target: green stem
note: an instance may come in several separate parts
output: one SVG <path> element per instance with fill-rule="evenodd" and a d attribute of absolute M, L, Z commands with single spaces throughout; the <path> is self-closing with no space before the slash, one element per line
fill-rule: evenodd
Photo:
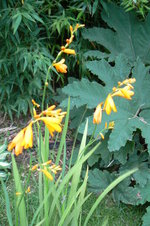
<path fill-rule="evenodd" d="M 95 126 L 92 134 L 89 142 L 92 141 L 93 138 L 95 134 L 97 127 L 97 123 Z"/>
<path fill-rule="evenodd" d="M 46 89 L 47 85 L 46 84 L 48 80 L 49 73 L 52 67 L 52 63 L 51 65 L 48 69 L 46 76 L 44 87 L 42 101 L 42 112 L 44 109 L 44 105 L 46 93 Z"/>
<path fill-rule="evenodd" d="M 87 216 L 83 226 L 86 226 L 91 216 L 99 204 L 108 193 L 122 181 L 129 176 L 139 170 L 138 168 L 133 168 L 135 169 L 130 170 L 125 173 L 121 175 L 110 184 L 102 193 L 98 198 L 92 207 L 89 213 L 88 212 L 88 216 Z"/>
<path fill-rule="evenodd" d="M 44 109 L 44 105 L 46 93 L 46 89 L 47 85 L 46 84 L 48 80 L 49 73 L 53 66 L 53 63 L 57 63 L 56 62 L 60 56 L 61 56 L 63 52 L 61 51 L 60 50 L 55 59 L 49 67 L 47 72 L 45 81 L 43 93 L 42 102 L 42 112 Z M 70 44 L 66 43 L 65 47 L 66 49 L 69 45 Z M 72 35 L 76 32 L 74 31 L 73 31 Z"/>

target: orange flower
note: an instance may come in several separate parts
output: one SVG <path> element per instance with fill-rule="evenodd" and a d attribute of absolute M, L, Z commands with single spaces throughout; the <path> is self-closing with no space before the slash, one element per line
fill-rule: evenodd
<path fill-rule="evenodd" d="M 14 149 L 15 147 L 14 153 L 15 151 L 15 155 L 17 155 L 17 156 L 22 153 L 24 147 L 24 149 L 26 149 L 33 146 L 33 136 L 32 125 L 32 121 L 28 126 L 20 131 L 8 146 L 8 151 L 10 151 Z"/>
<path fill-rule="evenodd" d="M 43 115 L 59 118 L 63 118 L 66 114 L 66 112 L 60 112 L 63 110 L 60 109 L 54 110 L 56 106 L 54 105 L 48 108 L 44 111 L 42 113 Z"/>
<path fill-rule="evenodd" d="M 26 190 L 25 192 L 26 194 L 31 192 L 30 185 Z M 20 192 L 16 192 L 16 196 L 22 195 L 22 193 Z"/>
<path fill-rule="evenodd" d="M 100 131 L 100 135 L 103 140 L 104 140 L 104 136 Z"/>
<path fill-rule="evenodd" d="M 30 186 L 26 189 L 25 193 L 30 193 L 31 191 Z"/>
<path fill-rule="evenodd" d="M 112 109 L 114 112 L 118 112 L 117 111 L 115 104 L 111 95 L 112 94 L 109 94 L 106 99 L 103 110 L 107 111 L 106 112 L 106 114 L 109 114 L 107 115 L 111 114 Z"/>
<path fill-rule="evenodd" d="M 38 104 L 32 99 L 32 101 L 33 105 L 39 108 L 41 106 Z"/>
<path fill-rule="evenodd" d="M 118 84 L 119 86 L 131 84 L 136 82 L 136 79 L 134 78 L 129 78 L 131 79 L 126 79 L 122 82 L 118 82 Z"/>
<path fill-rule="evenodd" d="M 71 34 L 73 32 L 73 28 L 70 24 L 70 28 L 69 26 L 70 30 Z"/>
<path fill-rule="evenodd" d="M 102 117 L 102 107 L 103 103 L 100 103 L 96 108 L 95 112 L 94 113 L 93 122 L 94 124 L 98 124 L 101 123 Z"/>
<path fill-rule="evenodd" d="M 64 65 L 65 59 L 62 59 L 62 60 L 58 62 L 53 64 L 53 65 L 56 69 L 57 71 L 63 73 L 67 73 L 67 66 L 65 63 Z"/>
<path fill-rule="evenodd" d="M 45 126 L 48 128 L 49 132 L 51 135 L 51 137 L 56 130 L 56 132 L 60 132 L 62 131 L 61 124 L 62 120 L 66 113 L 67 112 L 61 112 L 61 109 L 54 110 L 56 106 L 54 105 L 37 115 L 36 112 L 35 107 L 33 110 L 34 116 L 34 120 L 32 120 L 28 126 L 20 131 L 8 146 L 8 151 L 10 151 L 14 149 L 15 155 L 18 155 L 22 153 L 23 149 L 25 149 L 33 147 L 33 135 L 32 124 L 40 120 L 44 122 Z M 46 117 L 43 116 L 46 115 Z M 35 170 L 37 166 L 36 165 Z M 32 169 L 33 171 L 34 169 L 34 168 Z"/>
<path fill-rule="evenodd" d="M 40 169 L 39 171 L 43 172 L 46 177 L 52 181 L 53 179 L 53 177 L 50 173 L 50 171 L 49 173 L 46 167 L 43 168 L 45 169 Z"/>
<path fill-rule="evenodd" d="M 39 165 L 37 164 L 35 165 L 31 168 L 32 171 L 37 170 Z"/>
<path fill-rule="evenodd" d="M 64 53 L 69 54 L 76 55 L 76 54 L 75 50 L 71 49 L 65 49 L 61 51 Z"/>
<path fill-rule="evenodd" d="M 112 121 L 110 123 L 109 121 L 108 129 L 113 129 L 115 125 L 115 123 L 116 122 Z"/>
<path fill-rule="evenodd" d="M 28 149 L 28 148 L 33 146 L 33 136 L 32 125 L 32 121 L 26 128 L 24 136 L 24 141 L 23 139 L 22 146 L 25 148 L 23 149 Z"/>
<path fill-rule="evenodd" d="M 60 124 L 62 120 L 61 118 L 47 117 L 42 117 L 37 120 L 39 120 L 43 121 L 47 128 L 48 128 L 49 132 L 51 135 L 52 136 L 54 135 L 52 134 L 56 131 L 57 132 L 61 132 L 62 130 L 61 126 L 60 125 Z"/>
<path fill-rule="evenodd" d="M 114 96 L 119 96 L 127 99 L 129 100 L 133 99 L 130 97 L 134 95 L 134 93 L 135 92 L 131 91 L 131 87 L 130 86 L 126 86 L 123 88 L 119 88 L 115 90 L 117 91 L 113 94 L 111 95 Z"/>
<path fill-rule="evenodd" d="M 58 165 L 57 167 L 55 164 L 47 168 L 49 169 L 55 174 L 57 174 L 57 171 L 61 171 L 63 169 Z"/>
<path fill-rule="evenodd" d="M 12 141 L 8 146 L 8 151 L 10 151 L 14 149 L 15 147 L 15 155 L 17 155 L 17 156 L 22 153 L 23 149 L 22 143 L 24 139 L 25 129 L 25 128 L 21 130 Z"/>

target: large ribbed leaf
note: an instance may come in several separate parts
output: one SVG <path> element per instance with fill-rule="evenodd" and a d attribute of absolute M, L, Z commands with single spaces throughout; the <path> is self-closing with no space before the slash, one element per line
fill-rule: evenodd
<path fill-rule="evenodd" d="M 150 218 L 150 206 L 148 207 L 147 207 L 146 211 L 147 209 L 147 211 L 145 215 L 144 215 L 142 219 L 143 221 L 143 222 L 142 226 L 149 226 Z"/>
<path fill-rule="evenodd" d="M 89 71 L 94 74 L 101 80 L 104 82 L 105 86 L 103 86 L 100 84 L 96 82 L 91 82 L 87 79 L 84 78 L 80 81 L 76 81 L 71 84 L 68 85 L 62 89 L 62 92 L 67 95 L 72 97 L 71 100 L 71 108 L 75 106 L 78 107 L 82 106 L 86 104 L 88 108 L 95 108 L 98 103 L 102 100 L 104 100 L 109 92 L 111 92 L 113 86 L 117 85 L 117 82 L 122 80 L 125 79 L 130 72 L 130 67 L 128 63 L 128 62 L 124 56 L 121 55 L 116 58 L 116 63 L 114 67 L 111 67 L 109 63 L 108 62 L 104 60 L 98 61 L 87 61 L 86 65 Z M 67 105 L 67 99 L 65 99 L 61 104 L 61 106 L 66 107 Z"/>
<path fill-rule="evenodd" d="M 105 100 L 107 95 L 112 91 L 112 87 L 116 86 L 118 81 L 122 81 L 127 78 L 127 75 L 132 74 L 132 77 L 136 77 L 136 83 L 134 84 L 135 90 L 135 94 L 132 100 L 127 100 L 119 97 L 115 97 L 114 99 L 117 109 L 117 113 L 113 113 L 109 116 L 103 115 L 102 124 L 97 126 L 96 137 L 98 133 L 104 126 L 105 122 L 115 121 L 115 127 L 109 137 L 108 146 L 110 151 L 115 151 L 119 149 L 126 144 L 127 140 L 132 140 L 133 133 L 136 129 L 140 129 L 142 132 L 142 136 L 144 137 L 150 151 L 150 136 L 149 138 L 150 130 L 150 108 L 149 110 L 150 104 L 149 98 L 150 92 L 150 78 L 148 70 L 141 61 L 139 58 L 132 69 L 131 69 L 126 59 L 122 56 L 118 56 L 115 62 L 115 66 L 111 66 L 106 60 L 94 61 L 89 61 L 86 65 L 89 71 L 100 79 L 104 85 L 102 85 L 96 82 L 91 82 L 87 79 L 83 79 L 80 81 L 76 81 L 70 84 L 63 88 L 62 92 L 71 97 L 71 102 L 72 106 L 80 107 L 86 104 L 88 109 L 94 109 L 97 105 L 99 103 Z M 89 119 L 89 134 L 92 134 L 94 127 L 92 120 L 92 116 Z M 80 132 L 82 132 L 84 125 L 81 125 Z M 61 105 L 65 105 L 66 99 Z"/>
<path fill-rule="evenodd" d="M 139 21 L 135 13 L 131 12 L 129 13 L 125 12 L 123 8 L 119 7 L 116 5 L 109 3 L 105 3 L 107 10 L 103 10 L 102 15 L 103 20 L 105 21 L 110 28 L 94 27 L 83 31 L 83 38 L 87 39 L 92 42 L 95 42 L 105 47 L 110 53 L 110 57 L 114 60 L 117 55 L 121 53 L 125 55 L 129 60 L 134 62 L 138 56 L 143 60 L 144 63 L 149 63 L 150 59 L 150 53 L 149 55 L 150 47 L 149 37 L 150 35 L 150 12 L 145 21 Z M 96 56 L 100 56 L 100 54 L 96 54 Z M 91 51 L 89 54 L 91 57 Z"/>

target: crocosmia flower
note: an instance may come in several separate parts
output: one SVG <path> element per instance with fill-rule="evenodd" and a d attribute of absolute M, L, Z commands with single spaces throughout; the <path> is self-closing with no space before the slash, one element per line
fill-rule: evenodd
<path fill-rule="evenodd" d="M 65 63 L 64 65 L 65 59 L 62 59 L 62 60 L 58 62 L 53 64 L 53 65 L 56 69 L 58 72 L 63 73 L 67 73 L 67 66 Z"/>

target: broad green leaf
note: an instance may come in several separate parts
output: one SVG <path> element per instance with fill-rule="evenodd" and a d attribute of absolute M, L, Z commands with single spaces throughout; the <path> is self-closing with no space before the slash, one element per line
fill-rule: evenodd
<path fill-rule="evenodd" d="M 150 207 L 147 207 L 146 211 L 147 211 L 143 217 L 143 219 L 142 217 L 143 222 L 142 226 L 149 226 L 150 220 Z"/>
<path fill-rule="evenodd" d="M 3 169 L 11 168 L 11 163 L 5 162 L 1 162 L 0 160 L 0 169 L 4 168 Z"/>
<path fill-rule="evenodd" d="M 132 100 L 127 100 L 119 97 L 115 97 L 114 99 L 117 109 L 117 113 L 113 113 L 109 116 L 104 113 L 101 124 L 97 126 L 95 136 L 104 128 L 105 122 L 115 121 L 115 126 L 111 133 L 109 138 L 108 147 L 110 151 L 117 151 L 126 144 L 127 140 L 132 140 L 133 132 L 140 128 L 143 137 L 148 145 L 149 150 L 150 148 L 150 139 L 149 135 L 150 131 L 150 125 L 148 120 L 148 116 L 145 120 L 144 117 L 145 115 L 150 115 L 148 113 L 150 110 L 150 103 L 148 98 L 147 98 L 150 94 L 150 78 L 148 70 L 141 61 L 139 58 L 134 65 L 133 70 L 130 66 L 127 60 L 120 54 L 116 59 L 115 66 L 111 66 L 106 60 L 94 61 L 90 61 L 86 63 L 87 68 L 103 82 L 106 85 L 104 86 L 96 82 L 91 82 L 87 79 L 83 79 L 80 81 L 76 81 L 68 85 L 62 89 L 63 93 L 71 97 L 71 105 L 78 107 L 82 106 L 86 104 L 87 109 L 94 109 L 98 104 L 106 99 L 107 95 L 111 92 L 113 87 L 117 85 L 118 81 L 122 81 L 127 78 L 127 75 L 132 74 L 132 77 L 136 78 L 136 83 L 132 85 L 136 88 L 134 90 L 135 94 Z M 95 126 L 92 122 L 92 116 L 89 119 L 89 134 L 91 134 Z M 83 131 L 84 125 L 81 125 L 80 133 Z M 142 114 L 145 108 L 147 109 L 147 113 Z M 60 104 L 65 106 L 65 100 Z"/>
<path fill-rule="evenodd" d="M 128 160 L 128 155 L 133 153 L 134 151 L 135 146 L 134 141 L 128 141 L 124 147 L 121 147 L 119 151 L 114 152 L 114 158 L 118 160 L 120 163 L 124 165 Z"/>
<path fill-rule="evenodd" d="M 132 169 L 134 167 L 138 167 L 139 169 L 133 176 L 132 180 L 136 181 L 136 184 L 140 186 L 140 187 L 144 187 L 148 182 L 150 179 L 150 169 L 147 160 L 149 156 L 148 152 L 146 152 L 139 154 L 138 152 L 134 151 L 134 153 L 130 153 L 128 157 L 128 161 L 123 165 L 120 168 L 120 172 L 123 171 L 130 169 Z"/>
<path fill-rule="evenodd" d="M 97 50 L 90 50 L 92 51 L 87 51 L 84 55 L 85 58 L 98 59 L 103 59 L 104 57 L 104 59 L 109 57 L 109 54 L 101 52 Z"/>
<path fill-rule="evenodd" d="M 99 44 L 105 47 L 110 53 L 112 59 L 114 60 L 116 56 L 117 56 L 121 53 L 125 55 L 132 63 L 139 57 L 146 63 L 150 62 L 150 57 L 149 53 L 150 49 L 149 41 L 150 29 L 149 25 L 150 23 L 150 12 L 144 22 L 139 20 L 136 15 L 136 13 L 130 12 L 129 13 L 125 12 L 123 8 L 119 7 L 115 4 L 111 4 L 110 2 L 106 3 L 107 11 L 103 10 L 102 15 L 103 20 L 105 21 L 110 28 L 95 27 L 88 29 L 84 29 L 83 33 L 83 37 L 88 40 L 92 42 L 94 41 Z"/>
<path fill-rule="evenodd" d="M 113 173 L 111 174 L 107 171 L 102 171 L 96 168 L 94 170 L 90 170 L 89 173 L 88 184 L 89 190 L 96 193 L 100 193 L 102 191 L 115 179 L 115 175 Z"/>
<path fill-rule="evenodd" d="M 125 204 L 135 205 L 138 201 L 139 197 L 138 196 L 138 189 L 133 187 L 129 186 L 130 184 L 130 180 L 128 179 L 126 179 L 117 186 L 116 187 L 113 191 L 112 194 L 114 200 L 119 203 L 120 202 L 127 203 Z"/>
<path fill-rule="evenodd" d="M 3 171 L 0 170 L 0 177 L 4 178 L 7 177 L 7 173 Z"/>
<path fill-rule="evenodd" d="M 10 164 L 6 158 L 8 154 L 9 156 L 9 152 L 7 150 L 7 143 L 5 142 L 4 144 L 0 146 L 0 178 L 6 178 L 8 173 L 8 169 L 12 168 L 11 167 L 11 162 Z"/>

